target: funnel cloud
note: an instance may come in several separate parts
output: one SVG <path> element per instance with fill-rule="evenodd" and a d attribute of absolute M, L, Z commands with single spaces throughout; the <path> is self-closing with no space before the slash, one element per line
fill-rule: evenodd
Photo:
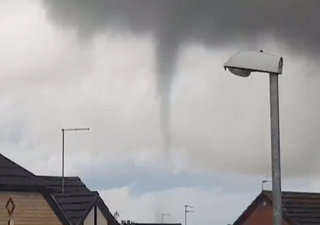
<path fill-rule="evenodd" d="M 150 35 L 154 37 L 156 49 L 158 93 L 161 97 L 161 117 L 164 135 L 167 149 L 170 145 L 170 93 L 175 78 L 174 76 L 180 49 L 184 46 L 194 43 L 204 45 L 214 51 L 229 47 L 255 48 L 261 38 L 271 38 L 292 53 L 298 53 L 299 56 L 312 57 L 314 62 L 318 57 L 320 52 L 320 31 L 316 25 L 320 18 L 320 2 L 316 0 L 303 1 L 299 0 L 270 0 L 266 1 L 248 0 L 166 0 L 67 0 L 61 1 L 53 0 L 43 0 L 49 20 L 64 29 L 76 30 L 81 40 L 90 40 L 101 33 L 111 30 L 120 33 L 136 35 Z"/>

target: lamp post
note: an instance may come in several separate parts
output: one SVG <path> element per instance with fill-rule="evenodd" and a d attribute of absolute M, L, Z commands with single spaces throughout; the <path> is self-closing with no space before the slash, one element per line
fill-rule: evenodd
<path fill-rule="evenodd" d="M 224 68 L 228 70 L 235 75 L 243 77 L 248 77 L 253 72 L 269 73 L 270 114 L 271 136 L 272 172 L 272 181 L 273 203 L 273 219 L 274 225 L 281 225 L 282 223 L 281 176 L 280 146 L 279 117 L 279 92 L 278 75 L 282 74 L 283 66 L 283 58 L 281 57 L 265 53 L 261 50 L 260 52 L 252 51 L 245 51 L 234 54 L 224 65 Z"/>
<path fill-rule="evenodd" d="M 65 151 L 64 140 L 65 132 L 70 131 L 89 131 L 89 128 L 66 128 L 68 129 L 63 128 L 62 131 L 62 182 L 61 186 L 62 190 L 62 193 L 64 193 L 65 183 L 64 171 L 65 169 Z"/>
<path fill-rule="evenodd" d="M 262 180 L 262 192 L 264 189 L 264 184 L 267 183 L 272 183 L 272 181 L 268 180 Z"/>
<path fill-rule="evenodd" d="M 196 211 L 193 210 L 188 210 L 188 208 L 193 208 L 193 206 L 187 205 L 183 206 L 185 207 L 185 225 L 187 225 L 187 213 L 194 212 Z"/>
<path fill-rule="evenodd" d="M 164 213 L 162 214 L 161 215 L 161 221 L 162 225 L 164 221 L 164 216 L 170 216 L 172 214 Z"/>

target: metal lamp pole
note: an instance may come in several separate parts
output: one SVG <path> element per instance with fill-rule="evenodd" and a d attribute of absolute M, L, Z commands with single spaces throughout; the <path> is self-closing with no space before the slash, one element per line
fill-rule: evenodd
<path fill-rule="evenodd" d="M 188 210 L 188 208 L 193 208 L 193 206 L 187 205 L 183 206 L 185 207 L 185 225 L 187 225 L 187 213 L 192 212 L 196 212 L 193 210 Z"/>
<path fill-rule="evenodd" d="M 64 141 L 65 143 L 64 139 L 66 138 L 64 138 L 66 130 L 67 131 L 89 131 L 89 128 L 69 128 L 67 129 L 63 128 L 62 131 L 62 193 L 64 193 L 65 181 L 64 173 L 65 169 L 65 152 Z"/>
<path fill-rule="evenodd" d="M 270 89 L 270 113 L 271 135 L 271 144 L 272 166 L 272 179 L 273 201 L 273 205 L 274 225 L 282 225 L 282 209 L 281 176 L 281 171 L 280 148 L 280 139 L 279 116 L 279 93 L 278 74 L 270 73 L 269 81 Z"/>
<path fill-rule="evenodd" d="M 278 78 L 279 74 L 282 74 L 283 68 L 283 58 L 275 55 L 264 53 L 261 49 L 260 52 L 252 51 L 243 51 L 235 54 L 224 64 L 224 68 L 227 69 L 236 76 L 247 77 L 253 72 L 269 73 L 269 81 L 270 103 L 270 114 L 271 136 L 271 146 L 272 168 L 272 182 L 273 204 L 273 219 L 274 225 L 282 225 L 282 208 L 281 185 L 281 173 L 280 150 L 279 108 L 279 89 Z"/>

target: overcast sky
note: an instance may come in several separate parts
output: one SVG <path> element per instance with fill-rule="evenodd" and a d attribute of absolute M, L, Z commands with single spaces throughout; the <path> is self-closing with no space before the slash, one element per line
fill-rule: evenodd
<path fill-rule="evenodd" d="M 284 72 L 280 79 L 281 141 L 282 154 L 283 184 L 285 190 L 301 190 L 318 191 L 320 187 L 319 179 L 320 169 L 319 158 L 320 104 L 318 97 L 320 93 L 319 60 L 320 46 L 318 42 L 320 35 L 314 21 L 318 21 L 320 15 L 317 1 L 248 1 L 232 1 L 178 0 L 173 2 L 165 0 L 63 0 L 1 0 L 0 5 L 0 152 L 36 174 L 61 175 L 61 128 L 90 127 L 90 132 L 66 133 L 66 174 L 80 176 L 92 190 L 99 190 L 112 212 L 120 211 L 120 219 L 133 220 L 137 222 L 159 222 L 163 213 L 172 213 L 164 220 L 168 222 L 184 222 L 184 204 L 194 205 L 196 212 L 189 215 L 190 224 L 225 224 L 233 222 L 261 190 L 261 179 L 271 179 L 270 154 L 268 76 L 263 74 L 256 74 L 246 79 L 234 76 L 224 71 L 223 64 L 231 55 L 240 50 L 253 49 L 262 50 L 284 57 Z M 170 85 L 171 147 L 168 152 L 164 151 L 160 119 L 159 82 L 163 82 L 160 86 Z"/>

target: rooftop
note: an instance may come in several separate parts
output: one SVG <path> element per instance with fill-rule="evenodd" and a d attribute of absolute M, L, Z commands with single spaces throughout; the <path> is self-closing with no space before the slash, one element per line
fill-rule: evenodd
<path fill-rule="evenodd" d="M 36 192 L 41 193 L 57 216 L 63 225 L 74 225 L 81 224 L 93 208 L 95 206 L 99 207 L 100 211 L 107 220 L 109 225 L 117 225 L 119 224 L 110 212 L 108 208 L 100 197 L 98 192 L 92 191 L 86 187 L 79 177 L 65 177 L 65 188 L 63 194 L 61 190 L 62 178 L 55 176 L 37 176 L 17 164 L 4 156 L 0 153 L 0 191 L 25 192 Z"/>
<path fill-rule="evenodd" d="M 288 224 L 297 225 L 303 225 L 320 224 L 320 193 L 302 192 L 291 192 L 283 191 L 282 194 L 283 218 Z M 234 225 L 239 225 L 243 223 L 251 214 L 255 209 L 261 202 L 265 201 L 271 205 L 273 200 L 271 191 L 262 191 L 234 223 Z"/>
<path fill-rule="evenodd" d="M 65 177 L 64 189 L 64 193 L 81 192 L 90 192 L 90 191 L 82 181 L 79 177 Z M 56 192 L 61 193 L 62 191 L 62 178 L 57 176 L 37 176 L 40 178 L 44 181 L 46 188 L 50 189 L 52 192 Z"/>
<path fill-rule="evenodd" d="M 28 190 L 32 191 L 41 189 L 42 190 L 46 189 L 45 188 L 45 184 L 43 180 L 27 170 L 12 161 L 1 154 L 0 155 L 0 188 L 3 189 L 13 190 L 18 191 L 22 189 L 24 190 Z"/>
<path fill-rule="evenodd" d="M 283 215 L 296 224 L 320 224 L 320 193 L 293 192 L 283 192 L 282 195 Z M 272 191 L 264 191 L 263 194 L 267 196 L 272 203 Z"/>
<path fill-rule="evenodd" d="M 68 220 L 69 221 L 73 224 L 78 224 L 82 218 L 85 218 L 88 214 L 93 206 L 95 202 L 95 201 L 99 196 L 97 192 L 87 192 L 83 193 L 58 193 L 52 194 L 52 196 L 54 200 L 57 204 L 59 208 L 63 213 Z"/>

